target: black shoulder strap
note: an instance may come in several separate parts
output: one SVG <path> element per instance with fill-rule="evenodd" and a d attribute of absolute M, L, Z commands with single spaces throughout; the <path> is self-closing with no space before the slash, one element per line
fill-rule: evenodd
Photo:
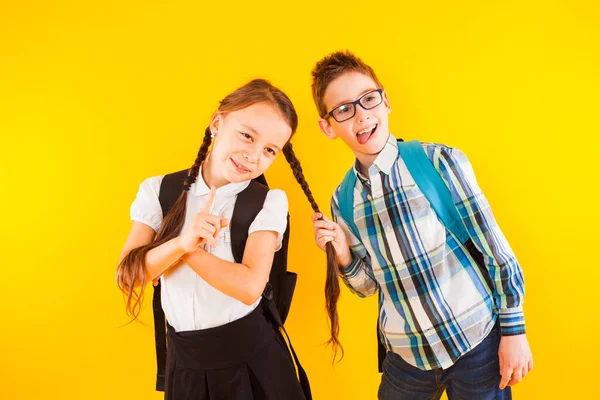
<path fill-rule="evenodd" d="M 161 183 L 159 195 L 159 200 L 164 218 L 173 206 L 180 195 L 182 191 L 182 186 L 189 170 L 183 170 L 171 174 L 165 175 Z"/>
<path fill-rule="evenodd" d="M 263 296 L 262 306 L 266 314 L 280 334 L 285 334 L 294 361 L 298 371 L 299 381 L 306 399 L 311 400 L 312 396 L 310 386 L 307 375 L 298 358 L 283 323 L 289 309 L 296 281 L 296 274 L 287 272 L 287 251 L 289 239 L 289 214 L 288 217 L 288 227 L 285 232 L 281 249 L 275 255 L 269 279 L 262 296 Z M 241 264 L 250 226 L 262 208 L 269 190 L 266 181 L 262 175 L 257 180 L 251 181 L 248 187 L 238 195 L 231 220 L 231 238 L 233 255 L 236 261 Z"/>
<path fill-rule="evenodd" d="M 154 286 L 153 299 L 153 310 L 157 367 L 156 388 L 157 391 L 164 391 L 167 348 L 166 337 L 166 321 L 161 302 L 161 286 L 160 281 Z M 187 170 L 183 170 L 178 172 L 166 175 L 163 179 L 161 183 L 159 195 L 159 200 L 163 214 L 163 218 L 173 206 L 181 193 L 183 183 L 187 175 Z"/>
<path fill-rule="evenodd" d="M 266 185 L 266 181 L 263 177 L 264 184 L 255 180 L 251 181 L 248 187 L 238 194 L 234 208 L 232 217 L 230 222 L 232 250 L 234 258 L 237 263 L 241 263 L 243 258 L 244 251 L 248 236 L 248 231 L 252 223 L 263 207 L 269 189 Z"/>

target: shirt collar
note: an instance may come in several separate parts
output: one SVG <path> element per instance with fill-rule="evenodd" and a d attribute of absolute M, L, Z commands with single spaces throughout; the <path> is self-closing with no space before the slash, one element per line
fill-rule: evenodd
<path fill-rule="evenodd" d="M 398 154 L 398 147 L 397 140 L 394 136 L 390 134 L 387 141 L 382 150 L 377 156 L 373 163 L 369 169 L 369 174 L 372 175 L 380 171 L 388 175 L 397 158 Z M 353 167 L 354 171 L 357 176 L 362 177 L 368 179 L 361 174 L 357 168 L 358 164 L 358 159 L 356 159 Z"/>
<path fill-rule="evenodd" d="M 230 197 L 238 194 L 249 186 L 250 181 L 242 181 L 244 182 L 230 183 L 225 185 L 217 189 L 216 194 L 220 196 Z M 202 166 L 199 166 L 198 176 L 195 183 L 191 185 L 190 190 L 195 196 L 199 196 L 206 195 L 210 193 L 210 189 L 204 180 L 202 176 Z"/>

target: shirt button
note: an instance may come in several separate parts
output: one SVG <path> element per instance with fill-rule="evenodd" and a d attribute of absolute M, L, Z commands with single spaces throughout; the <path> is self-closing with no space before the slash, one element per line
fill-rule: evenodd
<path fill-rule="evenodd" d="M 393 228 L 391 224 L 389 224 L 385 226 L 385 231 L 389 233 L 393 231 Z"/>
<path fill-rule="evenodd" d="M 425 336 L 428 337 L 432 336 L 435 332 L 434 329 L 429 329 L 431 330 L 426 331 Z"/>

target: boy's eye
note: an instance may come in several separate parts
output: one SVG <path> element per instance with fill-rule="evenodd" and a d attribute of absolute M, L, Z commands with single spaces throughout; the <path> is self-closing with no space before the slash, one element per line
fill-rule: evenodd
<path fill-rule="evenodd" d="M 239 133 L 244 137 L 244 138 L 248 140 L 252 140 L 252 136 L 249 134 L 242 132 Z"/>
<path fill-rule="evenodd" d="M 339 107 L 338 106 L 337 113 L 340 114 L 350 111 L 350 107 L 347 105 L 343 105 Z"/>
<path fill-rule="evenodd" d="M 366 103 L 372 102 L 375 98 L 374 96 L 370 95 L 365 98 L 363 102 Z"/>

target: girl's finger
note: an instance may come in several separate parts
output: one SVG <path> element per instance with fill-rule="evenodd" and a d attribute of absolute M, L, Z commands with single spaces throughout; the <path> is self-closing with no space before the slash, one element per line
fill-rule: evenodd
<path fill-rule="evenodd" d="M 213 225 L 207 222 L 200 222 L 202 223 L 198 224 L 198 228 L 201 230 L 204 230 L 208 232 L 212 235 L 213 235 L 217 232 L 217 228 Z"/>
<path fill-rule="evenodd" d="M 203 205 L 200 210 L 200 212 L 204 212 L 209 213 L 212 208 L 216 195 L 216 187 L 212 186 L 210 192 L 206 201 Z"/>

